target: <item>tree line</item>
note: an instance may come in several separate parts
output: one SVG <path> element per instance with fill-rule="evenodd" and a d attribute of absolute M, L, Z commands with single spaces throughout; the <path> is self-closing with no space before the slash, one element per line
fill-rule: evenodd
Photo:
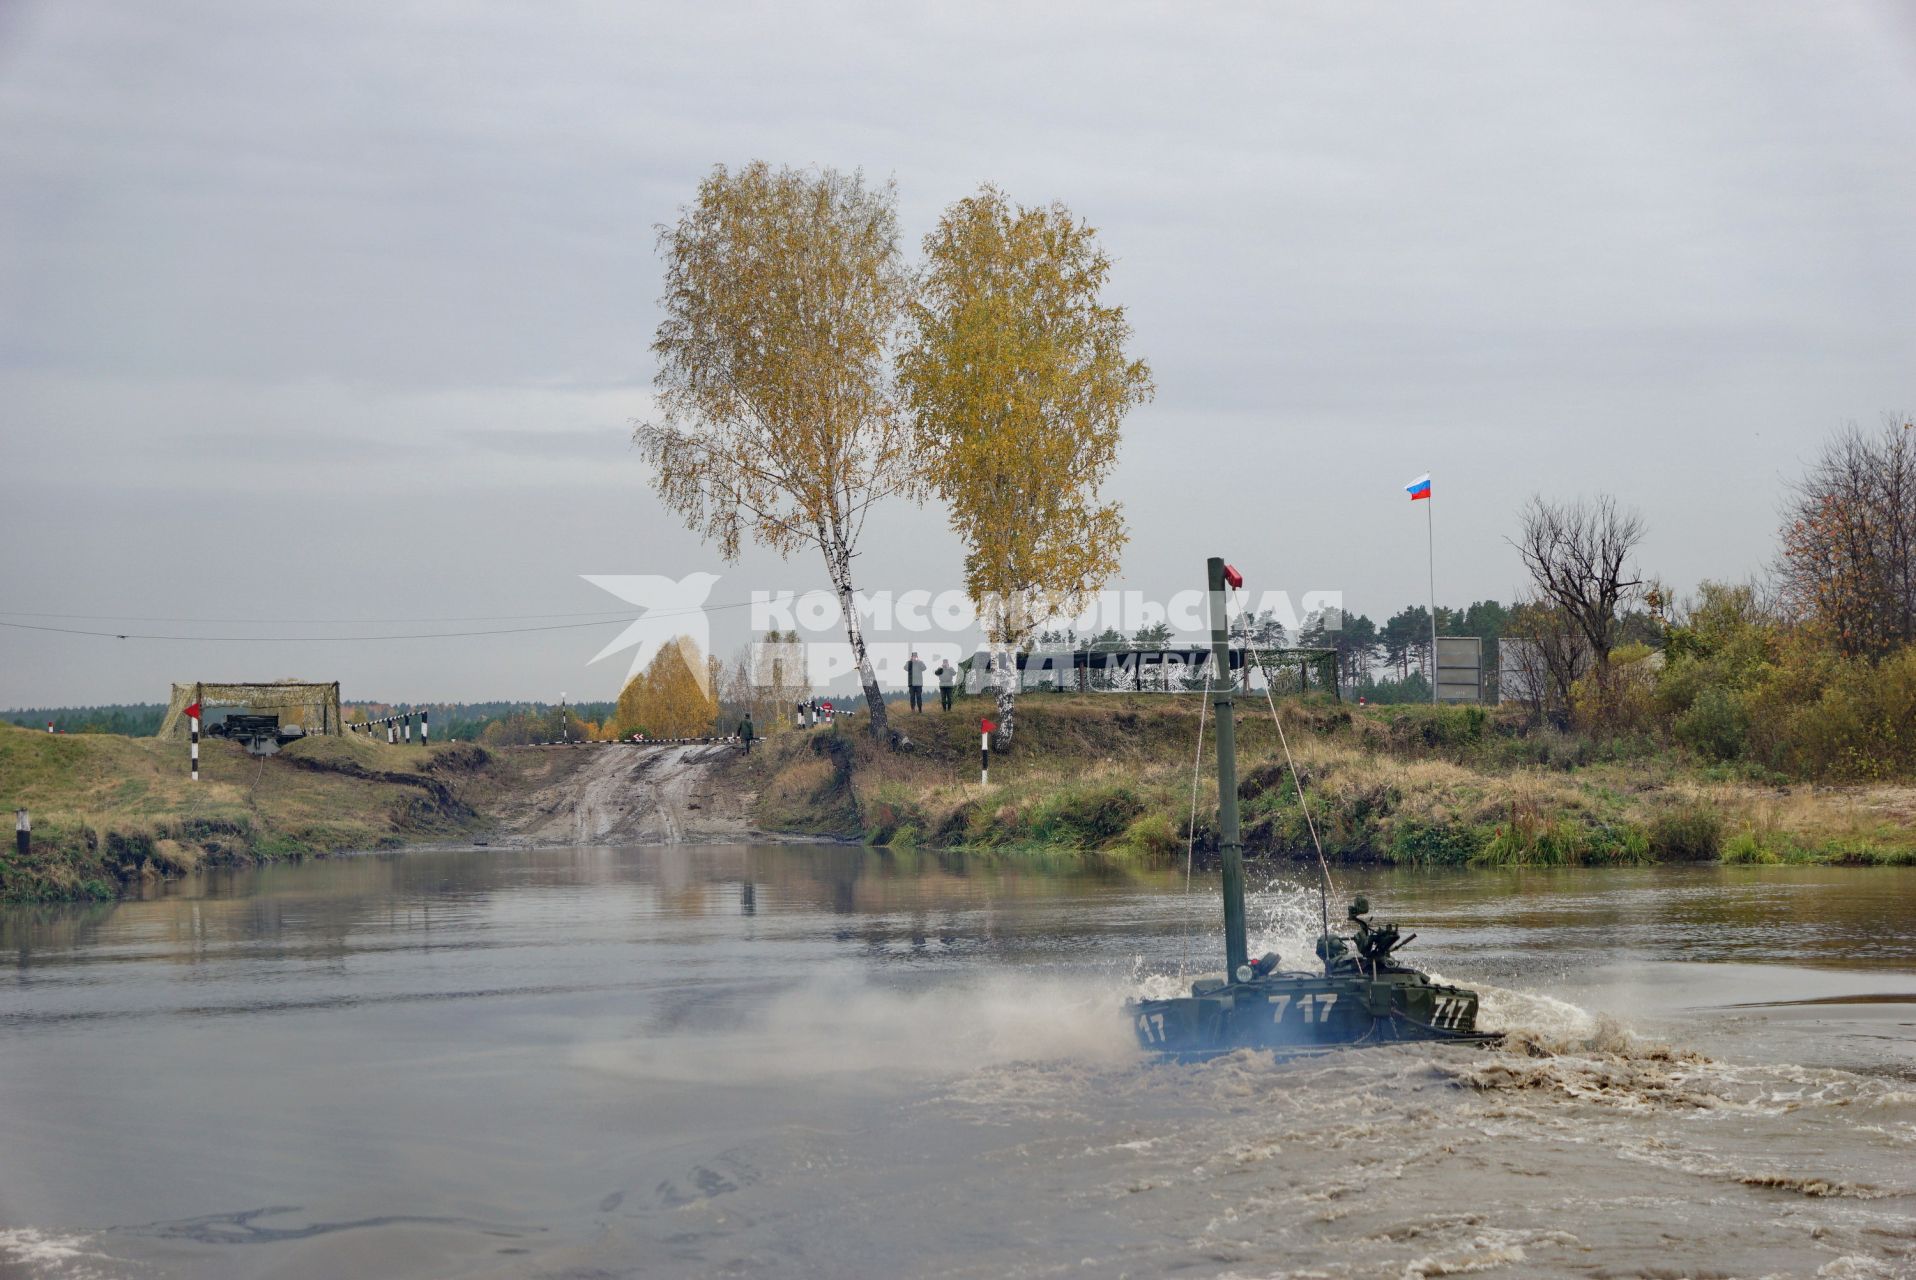
<path fill-rule="evenodd" d="M 1916 767 L 1916 503 L 1916 427 L 1888 419 L 1876 433 L 1850 427 L 1836 434 L 1786 493 L 1778 549 L 1767 573 L 1745 584 L 1704 581 L 1692 596 L 1679 597 L 1635 562 L 1647 522 L 1609 495 L 1560 501 L 1536 495 L 1519 512 L 1511 542 L 1528 571 L 1529 588 L 1509 605 L 1492 598 L 1438 611 L 1438 634 L 1482 638 L 1491 699 L 1524 703 L 1538 720 L 1601 740 L 1633 739 L 1650 748 L 1677 745 L 1709 761 L 1746 764 L 1798 777 L 1865 778 L 1905 774 Z M 603 732 L 646 730 L 657 736 L 730 731 L 748 710 L 765 732 L 783 721 L 800 689 L 796 676 L 772 690 L 744 650 L 727 666 L 682 642 L 660 652 L 643 679 L 631 683 Z M 1269 613 L 1238 619 L 1231 638 L 1237 647 L 1334 649 L 1345 694 L 1379 703 L 1429 701 L 1431 615 L 1422 604 L 1406 606 L 1379 623 L 1361 613 L 1307 617 L 1294 633 Z M 1179 647 L 1168 623 L 1131 633 L 1044 630 L 1026 637 L 1022 649 L 1103 651 Z M 1294 667 L 1266 672 L 1280 693 L 1296 689 Z M 702 662 L 708 671 L 705 695 L 691 697 L 691 671 Z M 1157 676 L 1195 689 L 1203 676 Z M 796 646 L 796 636 L 766 638 Z M 1115 680 L 1094 672 L 1094 685 Z"/>
<path fill-rule="evenodd" d="M 1706 760 L 1765 769 L 1793 777 L 1865 780 L 1916 772 L 1916 424 L 1887 416 L 1874 432 L 1852 424 L 1830 438 L 1784 494 L 1779 543 L 1766 572 L 1742 584 L 1706 580 L 1691 597 L 1678 598 L 1634 563 L 1645 522 L 1609 497 L 1563 502 L 1532 499 L 1513 538 L 1532 580 L 1504 627 L 1506 691 L 1516 671 L 1533 712 L 1563 727 L 1607 739 L 1630 738 L 1685 747 Z"/>
<path fill-rule="evenodd" d="M 0 711 L 0 720 L 29 728 L 44 730 L 50 723 L 58 733 L 103 733 L 133 736 L 151 736 L 157 732 L 167 709 L 165 702 L 139 704 L 109 704 L 90 706 L 33 708 Z"/>

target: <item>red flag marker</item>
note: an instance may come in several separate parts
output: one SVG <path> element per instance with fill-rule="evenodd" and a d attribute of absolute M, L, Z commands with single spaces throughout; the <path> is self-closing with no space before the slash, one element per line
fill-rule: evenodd
<path fill-rule="evenodd" d="M 1243 585 L 1243 579 L 1241 573 L 1233 566 L 1227 563 L 1224 568 L 1224 579 L 1232 589 L 1241 589 Z"/>

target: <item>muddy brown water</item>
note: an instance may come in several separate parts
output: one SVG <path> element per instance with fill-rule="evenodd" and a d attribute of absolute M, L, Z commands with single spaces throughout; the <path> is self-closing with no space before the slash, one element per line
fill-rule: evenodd
<path fill-rule="evenodd" d="M 1340 875 L 1420 937 L 1410 951 L 1431 969 L 1487 991 L 1486 1017 L 1512 1032 L 1504 1050 L 1399 1047 L 1284 1063 L 1248 1054 L 1182 1067 L 1140 1059 L 1117 1004 L 1216 962 L 1215 882 L 1039 865 L 828 847 L 659 846 L 411 853 L 208 876 L 138 902 L 0 912 L 10 980 L 0 994 L 0 1275 L 45 1277 L 838 1276 L 1903 1276 L 1916 1274 L 1916 872 L 1676 867 L 1604 872 Z M 1316 912 L 1311 895 L 1280 881 L 1254 896 L 1253 945 L 1297 954 Z"/>

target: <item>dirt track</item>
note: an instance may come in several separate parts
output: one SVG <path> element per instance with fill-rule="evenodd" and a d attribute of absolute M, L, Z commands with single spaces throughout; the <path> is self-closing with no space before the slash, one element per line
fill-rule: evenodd
<path fill-rule="evenodd" d="M 741 757 L 733 745 L 683 745 L 593 744 L 567 748 L 536 748 L 513 752 L 515 768 L 524 779 L 524 790 L 502 813 L 502 842 L 514 845 L 625 844 L 737 841 L 758 835 L 749 818 L 755 795 L 744 787 L 742 771 L 731 768 Z"/>

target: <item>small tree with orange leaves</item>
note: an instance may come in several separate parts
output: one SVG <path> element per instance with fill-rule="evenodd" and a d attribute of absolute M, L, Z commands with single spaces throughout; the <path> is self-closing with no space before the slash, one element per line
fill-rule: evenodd
<path fill-rule="evenodd" d="M 1785 507 L 1777 576 L 1782 601 L 1793 613 L 1848 657 L 1879 659 L 1916 640 L 1916 427 L 1890 418 L 1879 433 L 1866 433 L 1853 424 L 1827 443 L 1807 474 L 1794 486 Z"/>

